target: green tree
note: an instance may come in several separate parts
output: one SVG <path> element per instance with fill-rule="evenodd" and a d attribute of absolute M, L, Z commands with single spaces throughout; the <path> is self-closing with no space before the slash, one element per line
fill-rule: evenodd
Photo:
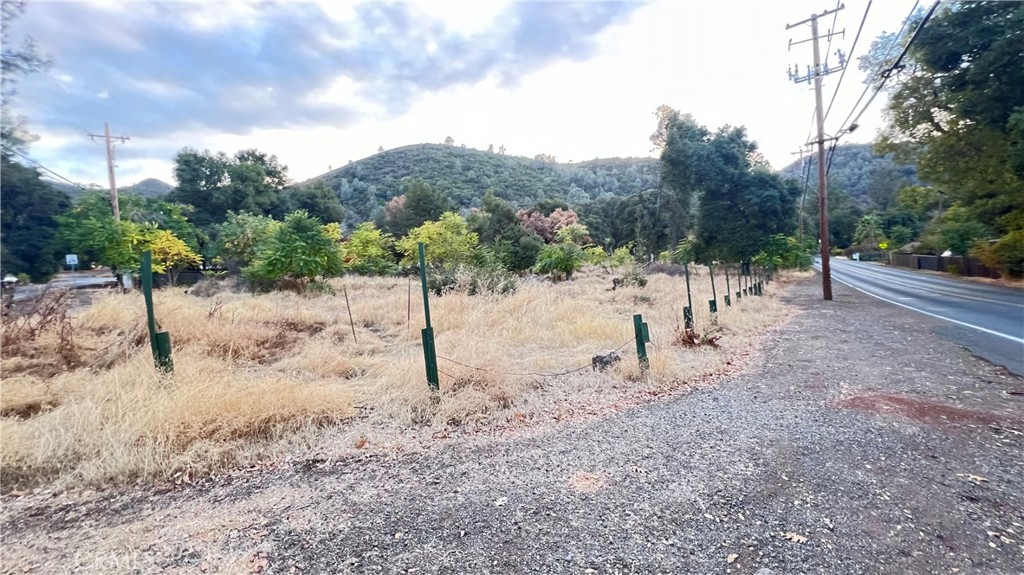
<path fill-rule="evenodd" d="M 907 186 L 900 190 L 897 201 L 899 207 L 906 209 L 914 213 L 919 221 L 926 221 L 932 218 L 936 212 L 941 210 L 944 193 L 934 188 L 925 186 Z"/>
<path fill-rule="evenodd" d="M 500 240 L 512 241 L 520 235 L 519 228 L 519 221 L 516 215 L 516 211 L 511 203 L 496 196 L 492 190 L 488 190 L 483 197 L 481 209 L 474 212 L 467 218 L 467 224 L 470 230 L 478 234 L 479 239 L 482 244 L 491 245 Z"/>
<path fill-rule="evenodd" d="M 189 266 L 196 266 L 200 264 L 202 258 L 171 231 L 157 229 L 147 239 L 147 244 L 145 248 L 151 251 L 153 264 L 152 269 L 158 273 L 165 273 L 168 277 L 170 285 L 176 285 L 180 271 Z"/>
<path fill-rule="evenodd" d="M 245 276 L 258 284 L 280 286 L 282 281 L 287 281 L 298 293 L 304 293 L 312 282 L 343 274 L 343 265 L 339 245 L 331 236 L 330 229 L 301 209 L 286 216 L 281 225 L 274 228 L 263 242 L 258 245 L 255 261 L 242 271 Z"/>
<path fill-rule="evenodd" d="M 535 233 L 521 228 L 517 228 L 519 234 L 513 241 L 509 242 L 503 253 L 503 260 L 507 269 L 518 272 L 531 269 L 535 264 L 539 255 L 545 244 L 542 238 Z"/>
<path fill-rule="evenodd" d="M 250 214 L 245 212 L 237 213 L 229 211 L 225 221 L 216 227 L 217 241 L 215 250 L 216 254 L 230 270 L 238 271 L 252 263 L 256 258 L 258 249 L 261 243 L 269 237 L 281 224 L 277 221 L 267 216 Z"/>
<path fill-rule="evenodd" d="M 115 221 L 110 217 L 87 217 L 83 218 L 73 210 L 57 218 L 60 223 L 60 234 L 68 245 L 77 246 L 81 261 L 86 264 L 97 264 L 108 267 L 116 274 L 137 272 L 140 267 L 142 252 L 149 250 L 153 255 L 153 272 L 167 273 L 172 283 L 176 281 L 177 273 L 186 266 L 197 265 L 201 260 L 200 256 L 170 230 L 160 229 L 150 222 L 140 223 L 128 220 Z"/>
<path fill-rule="evenodd" d="M 397 237 L 404 236 L 411 230 L 421 225 L 425 222 L 437 220 L 441 215 L 450 210 L 451 205 L 448 199 L 438 190 L 425 183 L 422 179 L 414 178 L 406 182 L 404 192 L 399 201 L 395 203 L 395 207 L 386 217 L 381 228 Z"/>
<path fill-rule="evenodd" d="M 534 232 L 521 226 L 516 211 L 510 202 L 496 196 L 490 189 L 484 196 L 481 209 L 474 211 L 467 219 L 468 229 L 477 234 L 482 245 L 490 246 L 503 267 L 512 271 L 528 270 L 535 264 L 537 256 L 544 244 L 543 239 Z"/>
<path fill-rule="evenodd" d="M 346 212 L 337 196 L 324 181 L 318 181 L 313 183 L 286 188 L 277 196 L 275 205 L 272 211 L 275 217 L 283 218 L 287 214 L 299 210 L 303 210 L 325 222 L 344 222 Z"/>
<path fill-rule="evenodd" d="M 415 264 L 418 260 L 418 243 L 425 243 L 425 260 L 430 264 L 445 266 L 468 263 L 472 260 L 474 251 L 479 242 L 477 234 L 468 230 L 466 220 L 454 212 L 446 212 L 436 221 L 429 221 L 411 230 L 409 234 L 397 241 L 396 247 L 403 256 L 402 263 L 407 264 Z"/>
<path fill-rule="evenodd" d="M 555 235 L 555 240 L 559 243 L 566 242 L 573 243 L 581 247 L 585 247 L 593 243 L 589 235 L 589 231 L 585 225 L 580 223 L 574 223 L 562 227 Z"/>
<path fill-rule="evenodd" d="M 969 211 L 958 204 L 953 204 L 942 216 L 936 225 L 929 229 L 927 234 L 930 238 L 930 243 L 936 244 L 936 251 L 948 250 L 955 255 L 968 255 L 972 246 L 980 240 L 988 240 L 992 235 L 991 228 L 973 219 Z"/>
<path fill-rule="evenodd" d="M 146 197 L 132 193 L 121 193 L 119 197 L 120 215 L 122 220 L 149 227 L 169 230 L 177 237 L 186 243 L 192 251 L 201 252 L 209 240 L 208 235 L 193 225 L 189 218 L 191 207 L 183 204 L 167 201 L 158 197 Z M 79 220 L 93 219 L 101 222 L 114 219 L 108 192 L 96 190 L 84 193 L 78 197 L 70 213 Z M 73 250 L 74 246 L 69 245 L 65 248 Z"/>
<path fill-rule="evenodd" d="M 735 261 L 749 258 L 762 250 L 771 237 L 778 235 L 790 235 L 796 231 L 796 203 L 800 190 L 794 183 L 762 169 L 755 169 L 748 172 L 737 172 L 728 183 L 719 188 L 706 191 L 700 205 L 698 226 L 694 248 L 697 261 L 710 261 L 714 260 Z"/>
<path fill-rule="evenodd" d="M 670 106 L 662 105 L 658 107 L 654 113 L 657 119 L 657 127 L 655 131 L 649 138 L 653 146 L 652 151 L 662 151 L 668 143 L 669 133 L 671 127 L 682 119 L 681 114 Z"/>
<path fill-rule="evenodd" d="M 346 271 L 364 275 L 385 275 L 397 271 L 396 261 L 392 254 L 394 247 L 394 238 L 389 234 L 382 232 L 371 222 L 364 222 L 357 227 L 342 245 L 342 258 Z"/>
<path fill-rule="evenodd" d="M 186 148 L 176 155 L 174 172 L 178 185 L 169 195 L 168 199 L 193 206 L 192 221 L 201 228 L 209 228 L 225 219 L 228 211 L 245 212 L 266 215 L 272 214 L 280 200 L 279 196 L 288 182 L 286 167 L 278 163 L 276 156 L 268 155 L 253 149 L 239 151 L 233 158 L 221 152 L 215 154 L 207 150 L 201 152 Z"/>
<path fill-rule="evenodd" d="M 890 229 L 887 235 L 893 248 L 898 248 L 907 244 L 912 241 L 915 235 L 914 230 L 906 226 L 898 225 L 891 228 Z"/>
<path fill-rule="evenodd" d="M 881 221 L 878 215 L 873 213 L 865 215 L 858 221 L 854 235 L 855 244 L 867 246 L 873 249 L 877 247 L 882 240 L 884 234 Z"/>
<path fill-rule="evenodd" d="M 0 158 L 0 264 L 3 274 L 27 274 L 35 281 L 44 281 L 59 269 L 63 254 L 61 248 L 55 241 L 59 224 L 55 218 L 71 205 L 67 195 L 53 188 L 41 179 L 37 171 L 11 161 L 4 153 Z"/>
<path fill-rule="evenodd" d="M 1021 60 L 1020 32 L 1024 27 L 1024 4 L 1007 2 L 961 2 L 941 5 L 910 47 L 907 56 L 891 82 L 887 112 L 890 122 L 879 143 L 882 150 L 896 152 L 898 157 L 917 160 L 920 178 L 947 192 L 963 211 L 955 215 L 958 222 L 945 227 L 959 229 L 958 237 L 975 223 L 974 232 L 988 227 L 1002 234 L 1024 226 L 1024 179 L 1017 167 L 1020 115 L 1024 105 L 1024 66 L 1007 64 Z M 861 65 L 871 71 L 887 64 L 880 55 L 882 37 Z M 898 46 L 908 42 L 909 34 L 896 39 Z"/>
<path fill-rule="evenodd" d="M 12 107 L 16 84 L 19 78 L 26 75 L 44 71 L 52 64 L 52 60 L 40 52 L 31 38 L 25 38 L 20 44 L 12 41 L 10 35 L 10 25 L 25 11 L 25 1 L 4 0 L 0 5 L 0 76 L 0 141 L 5 150 L 24 151 L 28 143 L 34 140 L 35 136 L 28 132 L 26 118 L 12 114 Z"/>
<path fill-rule="evenodd" d="M 707 189 L 720 189 L 725 183 L 728 159 L 733 159 L 733 170 L 745 171 L 748 166 L 735 163 L 745 163 L 746 153 L 728 154 L 712 159 L 713 152 L 710 145 L 712 134 L 689 114 L 681 115 L 675 111 L 659 113 L 659 133 L 663 117 L 671 121 L 666 127 L 665 143 L 661 155 L 662 187 L 667 193 L 657 195 L 654 209 L 658 220 L 645 222 L 644 227 L 664 229 L 664 236 L 644 247 L 645 253 L 656 253 L 660 248 L 673 245 L 690 234 L 693 228 L 693 200 Z M 720 151 L 725 151 L 726 146 L 720 146 Z"/>

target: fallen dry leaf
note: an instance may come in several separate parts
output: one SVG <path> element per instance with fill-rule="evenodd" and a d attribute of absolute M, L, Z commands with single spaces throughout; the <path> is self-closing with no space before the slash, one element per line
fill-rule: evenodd
<path fill-rule="evenodd" d="M 359 437 L 355 443 L 355 448 L 357 449 L 361 449 L 365 447 L 367 445 L 368 441 L 365 437 Z"/>
<path fill-rule="evenodd" d="M 792 532 L 781 533 L 782 537 L 791 541 L 791 542 L 798 543 L 802 544 L 807 542 L 808 538 L 799 534 Z"/>
<path fill-rule="evenodd" d="M 727 563 L 730 564 L 734 563 L 737 559 L 738 559 L 739 555 L 734 553 L 735 554 L 729 554 L 727 558 Z"/>

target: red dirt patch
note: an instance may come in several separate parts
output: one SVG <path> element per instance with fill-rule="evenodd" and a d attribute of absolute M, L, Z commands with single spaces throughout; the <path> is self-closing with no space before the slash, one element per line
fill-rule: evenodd
<path fill-rule="evenodd" d="M 986 412 L 962 408 L 924 398 L 890 394 L 866 394 L 851 397 L 838 402 L 839 407 L 855 409 L 871 412 L 896 414 L 926 424 L 962 423 L 989 425 L 1012 418 L 1008 415 L 995 412 Z"/>

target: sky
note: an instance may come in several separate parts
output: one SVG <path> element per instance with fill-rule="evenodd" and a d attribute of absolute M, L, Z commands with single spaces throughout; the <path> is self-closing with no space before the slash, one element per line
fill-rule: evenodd
<path fill-rule="evenodd" d="M 49 70 L 19 80 L 12 108 L 40 138 L 28 150 L 34 160 L 76 183 L 107 185 L 105 148 L 87 134 L 102 134 L 104 122 L 131 140 L 116 147 L 118 185 L 154 177 L 173 184 L 173 158 L 184 147 L 232 153 L 251 147 L 276 155 L 298 182 L 386 149 L 417 143 L 440 143 L 450 136 L 457 144 L 479 149 L 504 146 L 510 155 L 552 154 L 561 162 L 607 157 L 653 157 L 649 137 L 656 126 L 654 110 L 664 103 L 711 127 L 743 124 L 775 169 L 794 161 L 813 124 L 814 94 L 811 85 L 789 81 L 786 67 L 812 63 L 812 44 L 788 45 L 811 36 L 809 24 L 786 30 L 787 25 L 836 6 L 831 0 L 671 0 L 663 2 L 534 2 L 429 0 L 397 3 L 301 2 L 57 2 L 34 0 L 9 26 L 12 42 L 28 36 L 54 61 Z M 853 57 L 862 56 L 879 33 L 897 31 L 913 3 L 908 0 L 874 1 Z M 837 48 L 849 53 L 868 0 L 846 0 L 833 29 L 846 32 L 821 47 L 832 69 L 838 65 Z M 826 133 L 837 132 L 863 90 L 864 74 L 851 64 L 826 121 Z M 845 142 L 871 142 L 883 122 L 880 97 Z M 824 99 L 827 107 L 840 75 L 825 78 Z M 821 19 L 822 33 L 833 28 L 833 15 Z"/>

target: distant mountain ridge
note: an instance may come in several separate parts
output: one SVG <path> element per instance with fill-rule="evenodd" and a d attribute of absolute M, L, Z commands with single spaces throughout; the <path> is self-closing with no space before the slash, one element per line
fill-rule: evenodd
<path fill-rule="evenodd" d="M 131 185 L 117 188 L 119 193 L 131 193 L 138 194 L 144 197 L 153 197 L 165 195 L 171 191 L 174 186 L 155 178 L 148 178 Z M 87 190 L 106 191 L 108 187 L 94 186 L 90 186 L 86 188 L 81 187 L 64 182 L 48 180 L 48 183 L 54 188 L 63 191 L 69 195 L 73 201 Z"/>
<path fill-rule="evenodd" d="M 384 151 L 313 178 L 303 183 L 324 182 L 337 194 L 347 211 L 346 226 L 373 219 L 390 199 L 403 193 L 403 179 L 419 178 L 445 193 L 455 206 L 464 209 L 478 207 L 487 189 L 518 207 L 529 207 L 544 199 L 561 199 L 572 205 L 584 204 L 603 197 L 626 196 L 660 186 L 660 164 L 657 158 L 620 158 L 598 159 L 576 163 L 562 163 L 439 144 L 415 144 Z"/>

